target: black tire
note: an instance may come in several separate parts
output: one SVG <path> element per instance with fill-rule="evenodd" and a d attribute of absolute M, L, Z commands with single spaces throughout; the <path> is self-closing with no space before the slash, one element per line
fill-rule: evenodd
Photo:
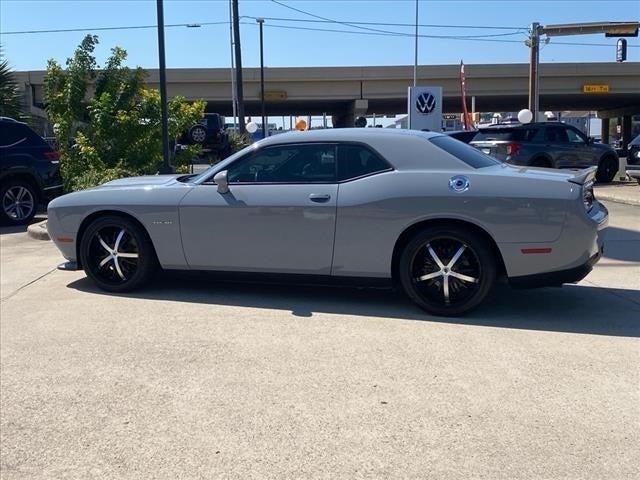
<path fill-rule="evenodd" d="M 145 231 L 136 222 L 124 217 L 109 215 L 95 220 L 88 226 L 82 237 L 80 247 L 80 261 L 85 272 L 101 289 L 112 292 L 124 292 L 133 290 L 142 286 L 150 280 L 158 265 L 156 254 L 150 239 Z M 114 257 L 114 251 L 120 254 Z M 137 257 L 132 256 L 137 253 Z"/>
<path fill-rule="evenodd" d="M 596 174 L 596 179 L 598 183 L 607 183 L 611 182 L 614 178 L 619 169 L 619 162 L 616 158 L 611 156 L 607 156 L 600 160 Z"/>
<path fill-rule="evenodd" d="M 206 128 L 202 125 L 193 125 L 189 131 L 189 139 L 192 143 L 197 144 L 204 144 L 207 136 L 207 132 Z"/>
<path fill-rule="evenodd" d="M 15 225 L 21 225 L 29 223 L 36 214 L 38 205 L 38 194 L 36 188 L 30 183 L 19 180 L 8 180 L 0 186 L 0 219 L 4 224 Z"/>
<path fill-rule="evenodd" d="M 553 166 L 551 162 L 546 158 L 539 157 L 532 160 L 531 165 L 532 167 L 553 168 Z"/>
<path fill-rule="evenodd" d="M 399 265 L 399 279 L 406 294 L 419 306 L 430 314 L 445 316 L 457 316 L 469 312 L 475 308 L 485 299 L 492 289 L 495 282 L 497 272 L 496 259 L 485 239 L 469 230 L 456 225 L 427 227 L 415 235 L 405 247 L 401 254 Z M 431 254 L 429 248 L 435 252 L 437 259 Z M 419 277 L 431 275 L 426 280 Z M 443 268 L 437 265 L 438 260 Z M 460 276 L 467 277 L 463 281 Z M 451 264 L 457 254 L 457 259 Z"/>

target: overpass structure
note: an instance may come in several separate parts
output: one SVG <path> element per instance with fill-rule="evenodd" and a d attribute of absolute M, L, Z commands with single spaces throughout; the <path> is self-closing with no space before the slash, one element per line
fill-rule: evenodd
<path fill-rule="evenodd" d="M 265 86 L 268 115 L 316 115 L 325 113 L 333 116 L 334 125 L 352 126 L 355 116 L 369 114 L 388 115 L 406 113 L 407 87 L 412 84 L 413 66 L 364 66 L 360 67 L 311 67 L 265 68 Z M 640 62 L 612 63 L 549 63 L 540 65 L 540 110 L 596 110 L 601 118 L 628 117 L 629 129 L 631 115 L 640 114 Z M 529 64 L 465 64 L 467 97 L 475 97 L 476 112 L 516 111 L 527 107 Z M 207 102 L 207 111 L 230 115 L 232 111 L 232 94 L 231 71 L 227 68 L 209 69 L 167 69 L 168 96 L 181 95 L 191 100 L 202 99 Z M 423 65 L 418 68 L 418 85 L 443 86 L 443 113 L 461 112 L 459 76 L 459 65 Z M 260 115 L 260 68 L 243 68 L 246 115 Z M 25 94 L 33 106 L 40 107 L 45 103 L 42 86 L 45 72 L 41 71 L 18 72 L 18 79 L 25 87 Z M 148 70 L 147 85 L 157 89 L 159 81 L 158 70 Z"/>

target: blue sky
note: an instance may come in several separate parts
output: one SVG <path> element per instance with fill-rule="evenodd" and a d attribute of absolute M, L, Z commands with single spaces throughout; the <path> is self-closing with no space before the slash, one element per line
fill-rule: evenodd
<path fill-rule="evenodd" d="M 609 0 L 537 1 L 445 1 L 429 0 L 420 2 L 420 23 L 438 25 L 466 25 L 516 27 L 505 30 L 425 27 L 419 31 L 424 35 L 505 35 L 493 39 L 517 41 L 510 43 L 428 38 L 420 38 L 419 64 L 451 64 L 464 59 L 466 64 L 528 62 L 528 50 L 521 42 L 525 37 L 525 30 L 533 20 L 544 24 L 577 22 L 638 20 L 640 16 L 640 1 Z M 84 36 L 84 32 L 10 35 L 6 32 L 29 30 L 144 25 L 153 25 L 156 21 L 155 0 L 74 0 L 1 0 L 0 5 L 0 45 L 15 70 L 43 70 L 49 57 L 64 62 Z M 413 63 L 413 37 L 363 35 L 278 28 L 273 25 L 342 30 L 358 30 L 339 24 L 290 22 L 267 20 L 265 24 L 265 66 L 396 65 Z M 166 29 L 167 63 L 168 68 L 207 67 L 225 67 L 230 65 L 229 26 L 222 24 L 196 28 L 176 27 Z M 280 0 L 283 4 L 334 20 L 394 23 L 414 23 L 414 0 L 402 1 Z M 599 35 L 553 39 L 541 52 L 542 62 L 614 61 L 615 57 L 615 40 Z M 112 46 L 118 45 L 129 51 L 129 64 L 150 68 L 157 68 L 157 37 L 154 29 L 93 32 L 99 35 L 98 61 L 103 61 Z M 165 0 L 165 24 L 225 22 L 229 19 L 228 0 Z M 240 0 L 240 15 L 315 20 L 310 17 L 267 0 Z M 258 31 L 254 19 L 246 18 L 241 28 L 244 66 L 259 66 Z M 412 33 L 413 27 L 385 26 L 367 26 L 374 29 Z M 606 47 L 553 44 L 562 41 L 585 43 L 607 43 Z M 640 48 L 629 48 L 629 61 L 640 61 Z M 631 37 L 629 44 L 638 45 L 640 41 Z"/>

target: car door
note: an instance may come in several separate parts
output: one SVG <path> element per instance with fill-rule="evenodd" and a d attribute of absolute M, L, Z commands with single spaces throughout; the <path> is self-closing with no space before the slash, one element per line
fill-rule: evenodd
<path fill-rule="evenodd" d="M 323 143 L 293 143 L 262 148 L 242 157 L 227 167 L 229 192 L 221 194 L 211 181 L 196 186 L 185 196 L 180 206 L 180 218 L 183 247 L 187 261 L 191 268 L 227 271 L 244 271 L 330 275 L 334 238 L 338 187 L 336 177 L 337 164 L 336 145 Z"/>
<path fill-rule="evenodd" d="M 566 129 L 568 141 L 574 153 L 574 162 L 573 167 L 582 168 L 593 165 L 598 165 L 598 160 L 595 154 L 595 150 L 588 144 L 587 139 L 581 132 L 571 127 L 565 127 Z"/>
<path fill-rule="evenodd" d="M 570 168 L 574 167 L 577 160 L 576 150 L 570 144 L 565 127 L 560 125 L 549 125 L 545 127 L 544 137 L 545 153 L 551 156 L 554 161 L 556 168 Z"/>

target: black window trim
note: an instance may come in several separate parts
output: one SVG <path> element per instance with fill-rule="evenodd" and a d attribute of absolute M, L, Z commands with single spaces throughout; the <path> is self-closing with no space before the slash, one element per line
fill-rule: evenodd
<path fill-rule="evenodd" d="M 215 185 L 213 177 L 221 171 L 228 170 L 236 164 L 269 148 L 306 145 L 332 145 L 335 149 L 335 156 L 336 160 L 335 165 L 335 181 L 296 182 L 229 182 L 229 185 L 335 185 L 346 183 L 371 176 L 389 172 L 395 170 L 391 163 L 374 148 L 365 142 L 355 141 L 307 141 L 305 142 L 289 142 L 263 146 L 252 151 L 233 161 L 222 170 L 216 170 L 207 178 L 202 181 L 199 185 Z M 349 178 L 344 180 L 338 180 L 338 165 L 339 161 L 338 148 L 341 145 L 354 145 L 361 146 L 369 150 L 389 167 L 385 169 L 373 172 L 356 177 Z"/>

